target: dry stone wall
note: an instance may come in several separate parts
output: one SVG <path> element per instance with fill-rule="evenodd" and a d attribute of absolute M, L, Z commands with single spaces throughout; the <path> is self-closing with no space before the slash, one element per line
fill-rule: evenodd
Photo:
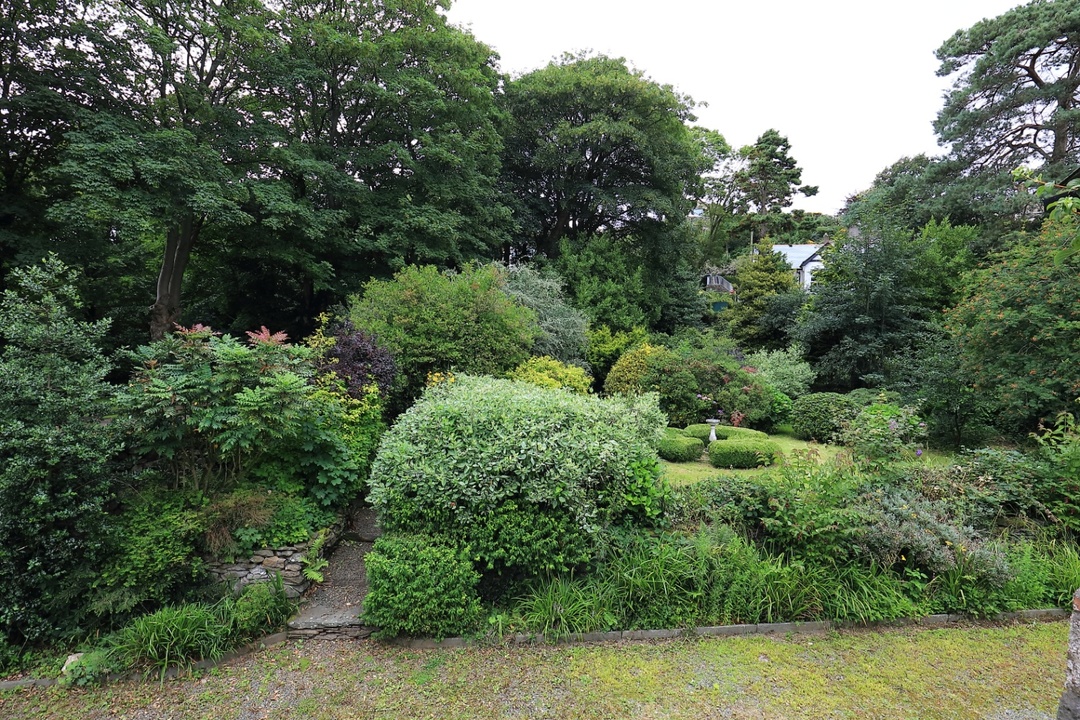
<path fill-rule="evenodd" d="M 249 583 L 270 581 L 276 573 L 281 575 L 287 597 L 297 599 L 313 584 L 303 574 L 303 568 L 310 545 L 309 541 L 288 546 L 255 550 L 249 558 L 239 558 L 230 562 L 213 558 L 204 558 L 209 575 L 214 581 L 228 583 L 235 593 Z M 340 521 L 327 530 L 327 537 L 321 549 L 321 555 L 327 556 L 340 540 L 344 524 Z"/>

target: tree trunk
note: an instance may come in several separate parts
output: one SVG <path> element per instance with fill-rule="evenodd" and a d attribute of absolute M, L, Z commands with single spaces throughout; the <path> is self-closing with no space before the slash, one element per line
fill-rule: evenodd
<path fill-rule="evenodd" d="M 181 285 L 192 247 L 199 233 L 201 222 L 188 215 L 167 232 L 165 251 L 156 287 L 156 300 L 150 309 L 150 336 L 152 341 L 159 340 L 179 322 L 181 310 Z"/>

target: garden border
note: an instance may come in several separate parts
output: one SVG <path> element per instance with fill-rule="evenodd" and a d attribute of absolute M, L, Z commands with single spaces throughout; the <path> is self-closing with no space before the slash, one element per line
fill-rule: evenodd
<path fill-rule="evenodd" d="M 552 642 L 541 635 L 529 634 L 517 634 L 507 638 L 511 644 L 522 645 L 545 643 L 562 644 L 672 639 L 682 637 L 727 637 L 789 633 L 818 633 L 851 628 L 882 629 L 909 626 L 943 626 L 977 618 L 961 614 L 939 614 L 915 618 L 908 618 L 864 623 L 855 621 L 814 621 L 715 626 L 700 626 L 691 628 L 578 633 Z M 140 682 L 174 678 L 193 669 L 209 669 L 259 650 L 289 642 L 288 632 L 279 632 L 226 653 L 216 660 L 204 660 L 193 663 L 189 668 L 170 667 L 163 676 L 155 673 L 110 674 L 105 682 L 129 681 Z M 484 642 L 459 636 L 437 640 L 429 638 L 396 638 L 387 642 L 411 649 L 459 648 Z M 1050 608 L 1004 613 L 984 619 L 997 622 L 1020 620 L 1056 620 L 1070 617 L 1070 611 L 1058 608 Z M 60 684 L 57 678 L 29 679 L 0 682 L 0 692 L 33 687 L 52 687 Z"/>

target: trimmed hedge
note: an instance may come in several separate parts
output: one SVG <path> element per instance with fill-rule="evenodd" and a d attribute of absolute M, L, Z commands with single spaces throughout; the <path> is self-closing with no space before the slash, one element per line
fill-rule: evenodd
<path fill-rule="evenodd" d="M 748 469 L 772 465 L 780 453 L 779 447 L 771 441 L 752 438 L 734 438 L 729 440 L 718 440 L 710 443 L 708 449 L 710 464 L 717 468 L 740 469 Z"/>
<path fill-rule="evenodd" d="M 432 636 L 436 639 L 466 633 L 476 628 L 483 615 L 477 589 L 480 579 L 469 558 L 461 551 L 424 535 L 385 535 L 377 540 L 372 551 L 364 558 L 370 588 L 364 600 L 362 616 L 365 623 L 379 627 L 381 637 L 391 637 L 399 634 Z"/>
<path fill-rule="evenodd" d="M 689 436 L 673 428 L 668 428 L 660 441 L 657 448 L 659 456 L 665 460 L 672 462 L 688 462 L 700 459 L 704 449 L 704 442 L 698 438 Z"/>
<path fill-rule="evenodd" d="M 768 434 L 762 431 L 747 428 L 719 425 L 716 429 L 716 435 L 718 440 L 738 439 L 747 439 L 768 440 Z"/>
<path fill-rule="evenodd" d="M 716 436 L 717 440 L 734 438 L 744 438 L 767 439 L 768 435 L 764 432 L 748 428 L 736 427 L 725 425 L 718 425 L 716 428 Z M 682 432 L 688 436 L 702 440 L 703 444 L 709 442 L 711 427 L 707 424 L 694 424 L 686 427 Z"/>

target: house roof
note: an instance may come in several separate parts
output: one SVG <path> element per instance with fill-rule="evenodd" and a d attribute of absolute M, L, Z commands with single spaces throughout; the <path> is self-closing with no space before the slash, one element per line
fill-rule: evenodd
<path fill-rule="evenodd" d="M 819 244 L 809 244 L 789 245 L 777 244 L 772 247 L 773 251 L 781 253 L 793 269 L 798 269 L 817 256 L 823 246 Z"/>

